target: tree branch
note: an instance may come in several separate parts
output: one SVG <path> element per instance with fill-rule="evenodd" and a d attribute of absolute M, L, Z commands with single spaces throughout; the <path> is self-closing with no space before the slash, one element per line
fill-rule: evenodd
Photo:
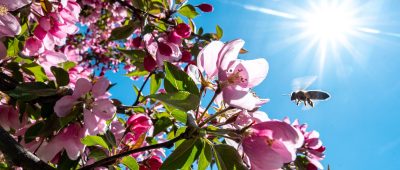
<path fill-rule="evenodd" d="M 0 149 L 2 153 L 7 157 L 5 158 L 11 159 L 11 161 L 14 165 L 23 167 L 25 169 L 33 169 L 48 170 L 55 169 L 43 161 L 42 161 L 36 156 L 30 152 L 26 150 L 10 136 L 8 132 L 6 131 L 0 126 Z"/>
<path fill-rule="evenodd" d="M 174 143 L 186 137 L 186 134 L 184 133 L 169 141 L 162 143 L 151 145 L 135 149 L 131 150 L 109 157 L 102 159 L 94 163 L 87 166 L 81 168 L 80 170 L 91 170 L 95 168 L 96 167 L 108 165 L 115 163 L 116 160 L 123 157 L 130 155 L 134 153 L 141 152 L 154 149 L 161 148 L 168 148 L 172 147 Z"/>

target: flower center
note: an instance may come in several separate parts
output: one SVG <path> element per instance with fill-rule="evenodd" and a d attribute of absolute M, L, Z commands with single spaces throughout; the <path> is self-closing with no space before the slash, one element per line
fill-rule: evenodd
<path fill-rule="evenodd" d="M 0 4 L 0 16 L 6 15 L 8 12 L 8 8 L 4 5 Z"/>

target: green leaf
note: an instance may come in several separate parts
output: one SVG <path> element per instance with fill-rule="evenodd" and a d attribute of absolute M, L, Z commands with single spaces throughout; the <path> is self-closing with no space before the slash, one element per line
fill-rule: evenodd
<path fill-rule="evenodd" d="M 66 71 L 62 68 L 57 67 L 53 66 L 49 69 L 51 69 L 51 71 L 55 77 L 56 78 L 56 82 L 58 86 L 64 86 L 68 85 L 69 81 L 70 81 L 68 72 Z"/>
<path fill-rule="evenodd" d="M 135 30 L 135 26 L 133 22 L 129 22 L 128 24 L 120 27 L 114 28 L 111 33 L 111 35 L 109 39 L 110 41 L 124 39 L 128 38 L 134 31 Z"/>
<path fill-rule="evenodd" d="M 155 94 L 157 92 L 161 85 L 161 79 L 162 77 L 158 74 L 153 74 L 150 78 L 150 94 Z"/>
<path fill-rule="evenodd" d="M 11 38 L 8 42 L 7 47 L 7 56 L 18 56 L 18 54 L 21 50 L 23 47 L 23 43 L 19 40 L 16 38 L 12 39 Z"/>
<path fill-rule="evenodd" d="M 102 139 L 105 139 L 107 143 L 108 143 L 110 148 L 118 146 L 117 145 L 117 144 L 114 134 L 109 130 L 108 129 L 104 135 L 104 138 Z"/>
<path fill-rule="evenodd" d="M 163 131 L 167 128 L 173 124 L 173 122 L 167 117 L 161 117 L 159 120 L 158 118 L 154 125 L 154 129 L 153 136 L 155 136 L 159 133 Z"/>
<path fill-rule="evenodd" d="M 46 74 L 45 73 L 44 69 L 39 65 L 36 63 L 31 63 L 27 64 L 23 64 L 21 68 L 26 73 L 34 76 L 36 81 L 41 82 L 42 82 L 48 79 Z"/>
<path fill-rule="evenodd" d="M 218 169 L 241 170 L 246 170 L 248 169 L 244 164 L 238 152 L 234 147 L 225 144 L 221 144 L 219 145 L 214 145 L 214 156 L 216 160 L 218 167 Z"/>
<path fill-rule="evenodd" d="M 91 148 L 90 153 L 88 157 L 91 158 L 95 159 L 97 161 L 107 157 L 107 155 L 103 149 L 97 148 Z"/>
<path fill-rule="evenodd" d="M 142 70 L 136 70 L 127 74 L 124 75 L 130 77 L 140 76 L 144 76 L 149 74 L 148 71 Z"/>
<path fill-rule="evenodd" d="M 146 56 L 146 52 L 142 50 L 132 50 L 118 49 L 120 52 L 127 56 L 131 59 L 131 62 L 142 61 L 143 61 L 144 57 Z"/>
<path fill-rule="evenodd" d="M 189 75 L 185 72 L 174 65 L 168 62 L 165 62 L 164 65 L 165 65 L 165 69 L 166 75 L 164 81 L 164 86 L 167 92 L 187 91 L 195 95 L 199 95 L 199 91 L 195 83 Z M 193 103 L 193 104 L 197 106 L 198 105 Z"/>
<path fill-rule="evenodd" d="M 25 136 L 24 141 L 25 143 L 29 143 L 35 139 L 35 138 L 39 136 L 42 131 L 42 129 L 43 129 L 45 125 L 44 122 L 41 121 L 36 123 L 35 124 L 28 128 L 26 132 L 25 131 Z"/>
<path fill-rule="evenodd" d="M 182 6 L 178 11 L 180 14 L 191 19 L 195 18 L 198 14 L 196 11 L 196 10 L 193 6 L 188 4 L 189 5 Z"/>
<path fill-rule="evenodd" d="M 223 31 L 221 27 L 218 25 L 216 27 L 216 32 L 217 40 L 221 39 L 223 35 Z"/>
<path fill-rule="evenodd" d="M 67 62 L 60 63 L 59 66 L 65 70 L 67 71 L 72 68 L 76 66 L 76 63 L 71 61 L 65 61 Z"/>
<path fill-rule="evenodd" d="M 201 140 L 203 145 L 201 152 L 199 156 L 198 165 L 198 169 L 201 170 L 205 170 L 210 164 L 212 160 L 212 151 L 211 146 L 207 141 L 207 139 L 203 139 Z"/>
<path fill-rule="evenodd" d="M 30 101 L 35 99 L 39 97 L 43 97 L 50 96 L 57 94 L 57 90 L 49 87 L 45 84 L 41 82 L 27 82 L 29 83 L 24 83 L 19 85 L 14 89 L 8 92 L 8 95 L 22 101 Z"/>
<path fill-rule="evenodd" d="M 187 113 L 178 109 L 174 109 L 171 113 L 172 116 L 177 120 L 181 122 L 186 124 L 187 120 Z"/>
<path fill-rule="evenodd" d="M 125 156 L 121 161 L 121 163 L 125 165 L 125 166 L 131 170 L 138 170 L 139 168 L 139 166 L 137 162 L 133 157 L 129 156 Z"/>
<path fill-rule="evenodd" d="M 83 138 L 82 137 L 81 141 L 84 145 L 91 146 L 99 145 L 104 148 L 107 148 L 108 150 L 108 146 L 107 144 L 102 137 L 98 136 L 87 136 Z"/>
<path fill-rule="evenodd" d="M 184 168 L 189 168 L 196 159 L 199 156 L 201 148 L 198 147 L 202 145 L 196 145 L 196 143 L 200 142 L 200 140 L 196 138 L 197 139 L 192 139 L 184 140 L 173 152 L 163 163 L 160 169 L 163 170 L 179 169 Z"/>
<path fill-rule="evenodd" d="M 147 96 L 148 97 L 161 101 L 176 108 L 186 112 L 187 111 L 196 109 L 198 105 L 200 99 L 199 96 L 195 95 L 192 94 L 186 91 L 178 91 L 180 92 L 175 92 L 164 94 L 155 94 Z"/>

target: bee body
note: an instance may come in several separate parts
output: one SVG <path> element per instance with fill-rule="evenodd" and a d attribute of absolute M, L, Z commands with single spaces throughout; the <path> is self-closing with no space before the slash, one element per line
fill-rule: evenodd
<path fill-rule="evenodd" d="M 308 103 L 311 107 L 315 107 L 314 106 L 313 100 L 325 100 L 329 98 L 331 96 L 326 92 L 315 90 L 305 91 L 307 90 L 300 90 L 298 91 L 292 92 L 291 96 L 291 100 L 296 102 L 297 105 L 299 105 L 302 101 L 306 107 Z"/>

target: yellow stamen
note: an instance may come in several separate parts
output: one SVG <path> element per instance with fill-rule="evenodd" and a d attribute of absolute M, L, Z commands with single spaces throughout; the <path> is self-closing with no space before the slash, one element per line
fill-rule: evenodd
<path fill-rule="evenodd" d="M 5 15 L 8 13 L 8 9 L 5 5 L 1 5 L 0 3 L 0 16 Z"/>

